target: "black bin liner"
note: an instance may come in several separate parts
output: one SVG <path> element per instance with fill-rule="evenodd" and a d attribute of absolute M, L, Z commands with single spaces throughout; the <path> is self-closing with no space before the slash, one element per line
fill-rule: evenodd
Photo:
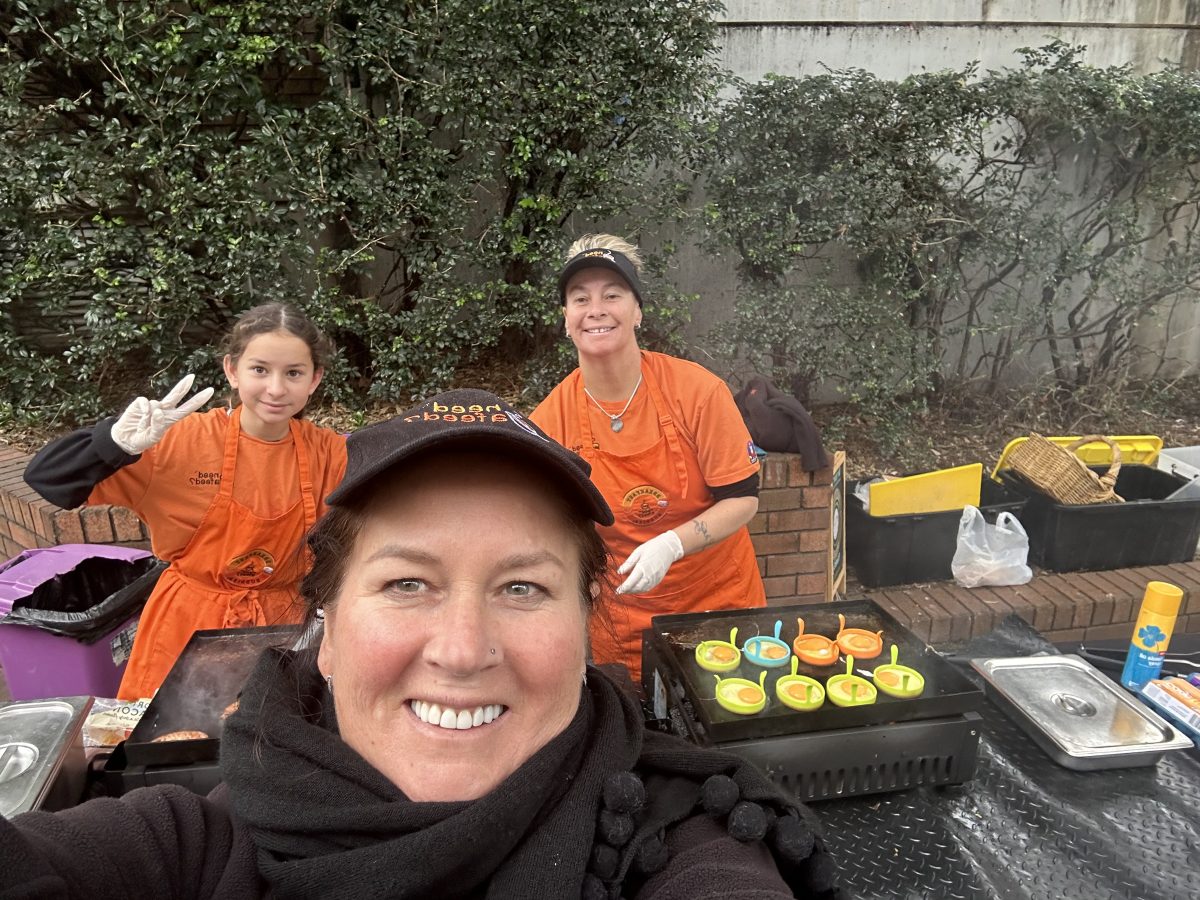
<path fill-rule="evenodd" d="M 70 571 L 56 576 L 40 585 L 29 595 L 14 602 L 12 610 L 0 623 L 34 627 L 46 632 L 73 638 L 84 643 L 93 643 L 122 622 L 139 613 L 168 563 L 151 556 L 132 561 L 95 557 L 84 560 Z"/>

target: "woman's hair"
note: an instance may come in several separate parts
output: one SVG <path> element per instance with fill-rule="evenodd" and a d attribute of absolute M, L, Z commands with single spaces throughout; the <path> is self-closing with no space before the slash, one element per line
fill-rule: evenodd
<path fill-rule="evenodd" d="M 300 587 L 305 607 L 305 627 L 311 626 L 319 610 L 333 608 L 341 590 L 355 544 L 374 508 L 375 498 L 388 495 L 385 484 L 399 477 L 413 463 L 409 462 L 379 477 L 378 489 L 361 492 L 349 504 L 332 507 L 309 533 L 307 539 L 310 567 Z M 607 549 L 588 514 L 568 504 L 562 493 L 554 495 L 560 514 L 560 521 L 570 532 L 579 551 L 578 590 L 589 615 L 597 613 L 598 597 L 592 588 L 608 578 L 609 558 Z M 545 471 L 529 461 L 518 457 L 507 456 L 534 480 L 546 480 Z M 492 457 L 506 455 L 501 451 L 489 451 Z"/>
<path fill-rule="evenodd" d="M 639 248 L 635 245 L 618 236 L 602 233 L 596 234 L 587 234 L 580 237 L 573 242 L 567 252 L 565 261 L 569 261 L 582 252 L 593 249 L 605 249 L 619 252 L 628 258 L 640 276 L 643 268 L 643 261 Z"/>
<path fill-rule="evenodd" d="M 303 340 L 309 348 L 315 369 L 324 369 L 334 354 L 333 342 L 318 329 L 314 323 L 294 306 L 279 302 L 272 302 L 253 307 L 240 315 L 221 344 L 219 352 L 222 357 L 229 356 L 235 365 L 251 340 L 258 335 L 285 332 Z"/>

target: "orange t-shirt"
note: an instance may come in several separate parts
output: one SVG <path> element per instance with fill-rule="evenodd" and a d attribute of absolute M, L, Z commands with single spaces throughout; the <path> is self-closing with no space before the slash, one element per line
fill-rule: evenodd
<path fill-rule="evenodd" d="M 87 500 L 87 505 L 110 504 L 132 508 L 149 528 L 154 555 L 171 562 L 185 549 L 216 495 L 220 484 L 225 437 L 230 418 L 225 408 L 191 415 L 171 427 L 161 442 L 95 486 Z M 265 518 L 277 517 L 295 504 L 300 496 L 297 458 L 290 433 L 278 442 L 265 441 L 241 432 L 239 438 L 234 500 Z M 324 498 L 340 483 L 346 467 L 346 441 L 342 435 L 303 420 L 299 422 L 308 454 L 318 518 L 325 511 Z"/>
<path fill-rule="evenodd" d="M 641 351 L 642 363 L 658 380 L 685 447 L 696 457 L 706 485 L 717 487 L 736 483 L 758 472 L 761 466 L 751 447 L 751 438 L 726 383 L 699 364 L 656 352 Z M 593 407 L 590 411 L 593 435 L 599 450 L 619 455 L 632 455 L 647 448 L 662 437 L 657 413 L 643 384 L 622 420 L 624 426 L 619 435 L 611 431 L 611 420 Z M 576 398 L 582 374 L 577 368 L 555 387 L 530 416 L 536 425 L 564 446 L 578 453 L 583 449 Z M 625 402 L 601 404 L 610 413 L 619 414 Z"/>

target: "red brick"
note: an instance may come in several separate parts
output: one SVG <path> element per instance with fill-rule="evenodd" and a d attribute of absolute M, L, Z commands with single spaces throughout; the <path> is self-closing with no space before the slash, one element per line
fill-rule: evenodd
<path fill-rule="evenodd" d="M 94 507 L 87 507 L 79 512 L 84 533 L 89 543 L 108 543 L 113 541 L 115 537 L 111 520 L 109 514 L 109 506 L 96 506 Z"/>
<path fill-rule="evenodd" d="M 885 592 L 888 597 L 894 604 L 905 612 L 908 620 L 907 627 L 916 635 L 924 641 L 928 641 L 932 622 L 928 612 L 916 599 L 910 591 L 892 589 Z"/>
<path fill-rule="evenodd" d="M 827 557 L 825 553 L 798 553 L 767 556 L 767 572 L 769 576 L 815 573 L 825 573 L 827 565 Z"/>
<path fill-rule="evenodd" d="M 1085 632 L 1085 640 L 1092 641 L 1125 638 L 1130 638 L 1132 631 L 1129 622 L 1088 627 Z"/>
<path fill-rule="evenodd" d="M 25 549 L 9 537 L 0 534 L 0 553 L 3 559 L 7 560 L 17 556 Z M 1 677 L 3 672 L 0 672 Z"/>
<path fill-rule="evenodd" d="M 47 503 L 43 503 L 35 508 L 37 515 L 37 526 L 35 530 L 38 535 L 50 543 L 54 543 L 54 516 L 57 512 L 57 508 Z"/>
<path fill-rule="evenodd" d="M 1092 606 L 1090 599 L 1080 590 L 1076 584 L 1062 575 L 1055 574 L 1043 576 L 1043 587 L 1055 591 L 1064 598 L 1072 605 L 1074 612 L 1071 623 L 1071 628 L 1086 628 L 1091 624 Z"/>
<path fill-rule="evenodd" d="M 12 540 L 25 549 L 47 546 L 50 542 L 40 538 L 33 532 L 15 523 L 9 523 L 9 534 Z"/>
<path fill-rule="evenodd" d="M 788 465 L 786 459 L 777 457 L 768 457 L 763 461 L 760 474 L 760 487 L 764 489 L 781 488 L 786 487 L 788 482 Z"/>
<path fill-rule="evenodd" d="M 1091 627 L 1111 624 L 1113 620 L 1113 614 L 1114 596 L 1109 586 L 1088 572 L 1075 573 L 1074 577 L 1084 590 L 1088 590 L 1093 603 Z"/>
<path fill-rule="evenodd" d="M 791 510 L 800 509 L 802 502 L 802 490 L 797 488 L 778 488 L 759 491 L 759 512 L 768 512 L 782 510 Z"/>
<path fill-rule="evenodd" d="M 943 609 L 948 628 L 947 640 L 952 641 L 968 640 L 971 635 L 973 622 L 973 612 L 958 598 L 958 592 L 968 590 L 949 585 L 931 584 L 925 587 L 925 594 L 936 602 Z"/>
<path fill-rule="evenodd" d="M 801 531 L 799 539 L 801 551 L 817 551 L 828 553 L 830 548 L 830 531 L 827 529 L 814 529 Z"/>
<path fill-rule="evenodd" d="M 766 575 L 767 563 L 767 557 L 756 556 L 756 562 L 760 576 L 761 577 Z"/>
<path fill-rule="evenodd" d="M 79 510 L 59 511 L 54 517 L 56 542 L 60 544 L 75 543 L 85 543 L 86 539 L 84 533 Z"/>
<path fill-rule="evenodd" d="M 1161 580 L 1175 584 L 1186 591 L 1200 590 L 1200 568 L 1193 562 L 1172 564 L 1168 566 L 1152 567 L 1148 570 L 1156 577 L 1144 579 L 1142 586 L 1144 592 L 1145 582 L 1151 580 Z M 1137 572 L 1142 570 L 1131 570 Z"/>
<path fill-rule="evenodd" d="M 747 526 L 748 530 L 750 534 L 759 534 L 767 531 L 767 515 L 764 513 L 757 513 L 750 521 Z"/>
<path fill-rule="evenodd" d="M 1043 635 L 1046 639 L 1052 643 L 1083 642 L 1086 629 L 1079 628 L 1060 631 L 1053 631 Z"/>
<path fill-rule="evenodd" d="M 830 507 L 832 498 L 832 487 L 829 485 L 807 487 L 802 489 L 803 503 L 804 508 L 821 509 L 827 510 Z"/>
<path fill-rule="evenodd" d="M 811 473 L 804 470 L 802 464 L 802 458 L 796 454 L 787 454 L 788 485 L 792 487 L 801 487 L 810 485 L 815 483 L 812 476 L 816 473 Z"/>
<path fill-rule="evenodd" d="M 1048 630 L 1053 631 L 1063 631 L 1073 628 L 1073 622 L 1075 614 L 1075 604 L 1052 587 L 1048 585 L 1043 577 L 1035 576 L 1030 585 L 1035 592 L 1045 601 L 1050 603 L 1053 609 L 1053 618 Z"/>
<path fill-rule="evenodd" d="M 1182 617 L 1178 620 L 1177 627 L 1180 633 L 1193 634 L 1200 633 L 1200 615 L 1190 615 Z"/>
<path fill-rule="evenodd" d="M 142 522 L 134 512 L 127 508 L 113 506 L 110 510 L 110 514 L 115 540 L 121 542 L 142 540 L 146 537 Z"/>
<path fill-rule="evenodd" d="M 993 607 L 986 603 L 971 590 L 964 588 L 957 588 L 953 590 L 955 597 L 967 613 L 969 632 L 969 636 L 973 637 L 985 634 L 994 627 L 998 620 L 995 614 Z"/>
<path fill-rule="evenodd" d="M 799 532 L 791 532 L 771 532 L 753 536 L 752 541 L 756 554 L 760 556 L 767 556 L 799 552 Z"/>
<path fill-rule="evenodd" d="M 1132 621 L 1136 616 L 1136 612 L 1142 596 L 1144 586 L 1128 575 L 1126 570 L 1115 570 L 1104 573 L 1106 581 L 1114 586 L 1115 593 L 1112 618 L 1112 622 L 1125 621 Z"/>
<path fill-rule="evenodd" d="M 827 509 L 790 509 L 790 510 L 768 513 L 768 531 L 773 532 L 815 530 L 824 527 L 828 527 L 830 514 Z"/>
<path fill-rule="evenodd" d="M 811 473 L 811 484 L 816 485 L 827 485 L 832 483 L 833 468 L 831 467 L 818 470 Z"/>
<path fill-rule="evenodd" d="M 780 576 L 782 577 L 767 578 L 763 579 L 764 587 L 768 598 L 787 596 L 791 596 L 796 594 L 796 580 L 795 576 Z"/>
<path fill-rule="evenodd" d="M 20 516 L 20 521 L 24 528 L 34 532 L 36 528 L 36 516 L 28 502 L 19 502 L 18 505 Z"/>
<path fill-rule="evenodd" d="M 884 611 L 888 613 L 896 619 L 907 628 L 911 620 L 909 613 L 895 602 L 886 591 L 871 594 L 871 599 L 879 605 Z"/>
<path fill-rule="evenodd" d="M 818 574 L 800 574 L 796 576 L 796 594 L 802 596 L 819 596 L 824 597 L 827 589 L 828 576 L 823 572 Z"/>

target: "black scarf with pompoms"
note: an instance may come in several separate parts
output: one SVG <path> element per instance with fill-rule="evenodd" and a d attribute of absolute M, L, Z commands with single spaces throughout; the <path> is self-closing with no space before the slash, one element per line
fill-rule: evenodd
<path fill-rule="evenodd" d="M 640 882 L 669 863 L 663 833 L 696 814 L 721 817 L 738 840 L 765 840 L 782 874 L 797 896 L 836 897 L 832 865 L 805 812 L 782 796 L 759 772 L 735 756 L 699 749 L 676 738 L 645 732 L 638 706 L 601 673 L 590 669 L 578 712 L 569 726 L 485 797 L 469 802 L 414 802 L 340 739 L 326 686 L 309 656 L 275 649 L 264 654 L 243 691 L 238 711 L 226 722 L 220 758 L 234 814 L 250 828 L 257 846 L 260 872 L 275 896 L 325 898 L 441 897 L 446 898 L 631 897 Z"/>

